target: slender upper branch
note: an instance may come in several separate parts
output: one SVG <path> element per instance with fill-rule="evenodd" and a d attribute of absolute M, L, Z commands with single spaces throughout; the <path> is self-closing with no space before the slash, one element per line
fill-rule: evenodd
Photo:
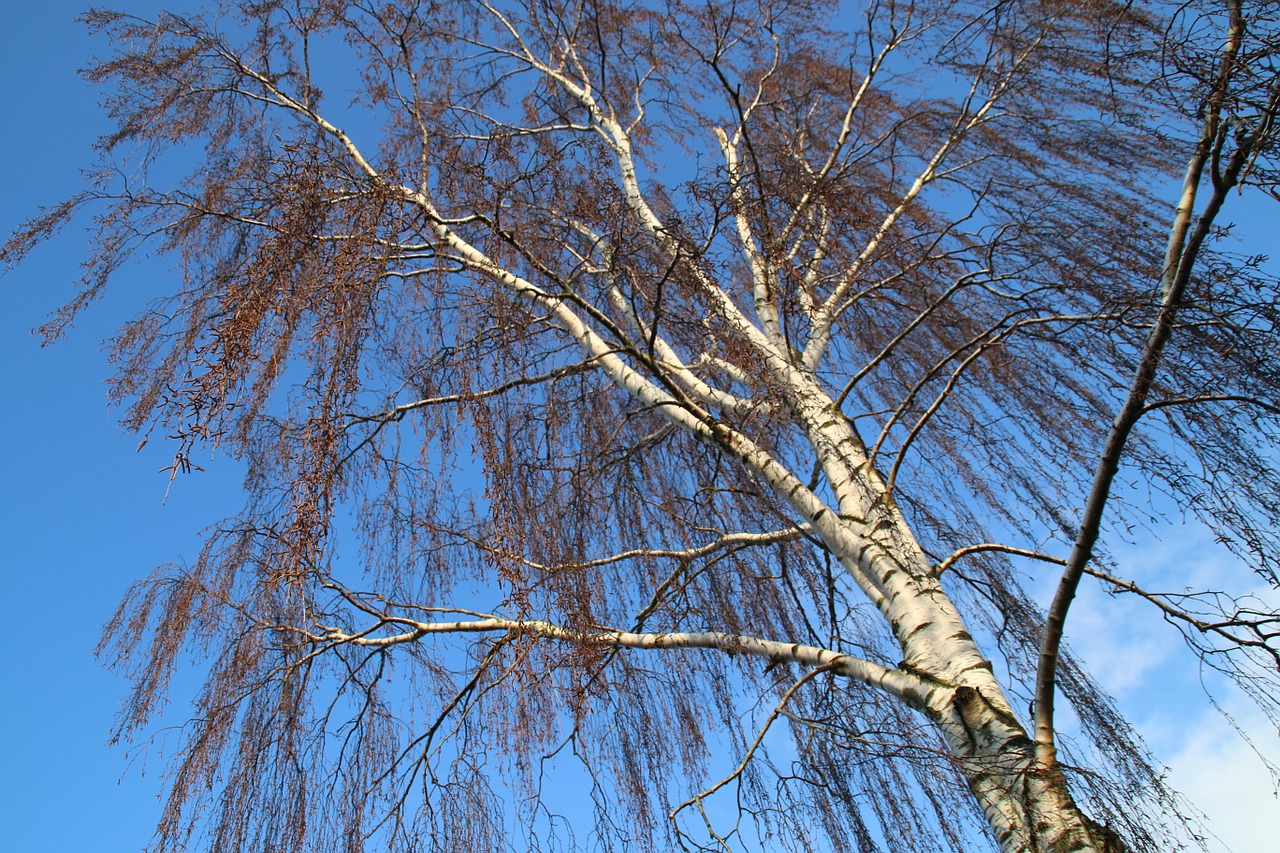
<path fill-rule="evenodd" d="M 895 205 L 883 219 L 873 235 L 845 272 L 839 284 L 823 304 L 816 309 L 812 332 L 803 352 L 804 363 L 812 368 L 817 365 L 831 339 L 840 308 L 849 292 L 855 285 L 859 272 L 867 265 L 883 241 L 925 188 L 934 181 L 944 160 L 959 146 L 972 130 L 987 121 L 992 111 L 1010 84 L 1018 69 L 1039 44 L 1038 39 L 1023 51 L 977 109 L 970 113 L 970 105 L 976 94 L 980 76 L 975 78 L 967 99 L 951 130 Z"/>
<path fill-rule="evenodd" d="M 940 562 L 935 569 L 935 574 L 940 575 L 962 558 L 975 553 L 990 552 L 1007 553 L 1065 566 L 1066 560 L 1035 551 L 997 543 L 981 543 L 959 549 Z"/>
<path fill-rule="evenodd" d="M 1243 138 L 1222 171 L 1216 154 L 1226 98 L 1245 28 L 1239 0 L 1229 0 L 1230 24 L 1197 144 L 1187 166 L 1182 193 L 1172 222 L 1161 282 L 1162 301 L 1144 347 L 1123 404 L 1114 421 L 1101 454 L 1073 548 L 1048 611 L 1041 641 L 1035 696 L 1035 737 L 1038 759 L 1048 765 L 1056 761 L 1054 714 L 1057 662 L 1066 618 L 1081 578 L 1093 554 L 1112 485 L 1132 429 L 1143 414 L 1199 252 L 1230 189 L 1235 186 L 1250 155 L 1250 142 Z M 1193 214 L 1205 166 L 1214 168 L 1213 194 L 1197 220 Z"/>

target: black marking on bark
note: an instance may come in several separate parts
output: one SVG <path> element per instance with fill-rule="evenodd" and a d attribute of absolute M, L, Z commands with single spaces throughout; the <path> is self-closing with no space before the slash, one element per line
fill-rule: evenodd
<path fill-rule="evenodd" d="M 920 632 L 929 628 L 933 623 L 930 621 L 925 621 L 915 626 L 907 635 L 904 639 L 908 641 Z"/>
<path fill-rule="evenodd" d="M 897 664 L 896 668 L 915 677 L 939 686 L 945 686 L 943 681 L 931 673 L 915 666 L 906 660 L 902 660 Z"/>
<path fill-rule="evenodd" d="M 966 685 L 962 685 L 953 692 L 952 704 L 960 723 L 964 730 L 970 752 L 977 753 L 979 740 L 977 734 L 981 727 L 970 719 L 973 715 L 975 710 L 974 706 L 978 700 L 979 694 L 977 690 Z"/>
<path fill-rule="evenodd" d="M 1095 840 L 1096 845 L 1100 853 L 1125 853 L 1128 849 L 1118 834 L 1105 824 L 1100 824 L 1087 815 L 1080 813 L 1085 825 Z"/>
<path fill-rule="evenodd" d="M 1014 735 L 1006 741 L 1009 747 L 1028 754 L 1034 750 L 1034 742 L 1028 735 Z"/>
<path fill-rule="evenodd" d="M 971 664 L 962 669 L 957 675 L 962 675 L 970 671 L 977 669 L 989 671 L 993 671 L 992 663 L 986 659 L 980 659 L 979 661 Z"/>

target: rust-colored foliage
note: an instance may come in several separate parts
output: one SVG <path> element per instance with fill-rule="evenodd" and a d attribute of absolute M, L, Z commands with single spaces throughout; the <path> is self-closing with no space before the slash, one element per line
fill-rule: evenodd
<path fill-rule="evenodd" d="M 133 590 L 106 632 L 102 651 L 134 678 L 119 734 L 131 737 L 153 719 L 184 649 L 200 652 L 208 673 L 174 770 L 156 848 L 209 850 L 794 849 L 968 850 L 987 825 L 1007 849 L 1031 849 L 1059 816 L 1100 845 L 1065 791 L 1138 850 L 1168 850 L 1185 828 L 1142 744 L 1075 661 L 1063 655 L 1053 673 L 1083 726 L 1061 765 L 1026 746 L 1043 615 L 1022 591 L 1010 554 L 1060 562 L 1075 537 L 1104 438 L 1160 308 L 1169 222 L 1156 193 L 1207 137 L 1204 198 L 1241 184 L 1276 191 L 1277 27 L 1273 8 L 1112 2 L 717 2 L 339 3 L 237 3 L 151 21 L 100 11 L 85 17 L 118 51 L 86 74 L 106 89 L 117 130 L 102 141 L 98 183 L 12 237 L 0 258 L 11 264 L 76 214 L 92 209 L 98 230 L 81 292 L 47 328 L 55 337 L 144 246 L 173 258 L 179 273 L 171 293 L 120 331 L 112 351 L 128 427 L 172 435 L 175 477 L 212 444 L 248 463 L 245 512 L 221 524 L 192 566 L 163 568 Z M 1173 494 L 1275 583 L 1280 478 L 1273 449 L 1280 409 L 1279 290 L 1260 265 L 1191 239 L 1189 282 L 1124 461 L 1140 480 Z M 1275 618 L 1225 597 L 1163 596 L 1137 588 L 1227 669 L 1276 711 Z M 1142 494 L 1114 493 L 1108 520 L 1123 523 Z M 1244 21 L 1238 51 L 1223 49 L 1223 28 Z M 944 652 L 928 627 L 958 620 Z M 997 536 L 1027 544 L 965 550 Z M 576 799 L 575 829 L 558 812 Z"/>

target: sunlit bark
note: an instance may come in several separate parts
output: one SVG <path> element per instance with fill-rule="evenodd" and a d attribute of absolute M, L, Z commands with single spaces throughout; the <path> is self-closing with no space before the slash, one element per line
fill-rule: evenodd
<path fill-rule="evenodd" d="M 589 780 L 599 843 L 749 850 L 755 841 L 918 850 L 967 848 L 975 814 L 1006 853 L 1164 850 L 1181 832 L 1174 799 L 1133 733 L 1060 646 L 1069 605 L 1086 573 L 1150 601 L 1175 623 L 1224 645 L 1222 660 L 1277 660 L 1275 616 L 1228 598 L 1154 593 L 1093 565 L 1121 463 L 1196 503 L 1203 493 L 1176 447 L 1134 428 L 1155 411 L 1198 433 L 1184 449 L 1255 466 L 1224 510 L 1204 512 L 1271 573 L 1279 476 L 1265 451 L 1280 404 L 1267 327 L 1280 317 L 1275 282 L 1207 246 L 1218 214 L 1233 187 L 1276 187 L 1276 20 L 1230 1 L 1224 15 L 1119 3 L 871 4 L 844 33 L 846 8 L 823 4 L 500 4 L 264 4 L 204 19 L 88 16 L 122 46 L 90 76 L 114 87 L 119 134 L 102 143 L 107 160 L 139 144 L 149 164 L 171 143 L 205 146 L 197 174 L 173 190 L 103 184 L 14 237 L 3 252 L 10 263 L 89 202 L 107 203 L 84 294 L 53 324 L 67 323 L 150 234 L 180 261 L 182 287 L 120 334 L 116 391 L 135 430 L 161 425 L 176 443 L 175 478 L 201 446 L 225 444 L 249 463 L 245 515 L 218 528 L 197 563 L 134 588 L 103 641 L 139 668 L 121 731 L 146 725 L 185 646 L 214 657 L 171 787 L 158 847 L 178 850 L 208 813 L 210 849 L 497 849 L 507 821 L 560 843 L 544 794 L 543 766 L 572 754 Z M 1048 619 L 1022 592 L 1009 556 L 1065 567 Z M 1197 134 L 1171 232 L 1150 187 L 1187 155 L 1171 125 Z M 1094 757 L 1059 759 L 1053 703 L 1066 687 Z M 342 46 L 362 65 L 359 101 L 345 108 L 319 58 Z M 358 572 L 339 560 L 342 519 L 355 518 Z M 738 822 L 726 832 L 707 806 L 737 789 Z M 765 734 L 785 720 L 791 751 L 777 772 Z M 394 710 L 386 680 L 409 671 L 408 710 Z M 705 779 L 716 746 L 736 748 L 718 782 Z M 1193 117 L 1153 89 L 1202 99 Z M 1274 706 L 1275 680 L 1249 683 Z M 515 818 L 491 788 L 507 787 Z"/>

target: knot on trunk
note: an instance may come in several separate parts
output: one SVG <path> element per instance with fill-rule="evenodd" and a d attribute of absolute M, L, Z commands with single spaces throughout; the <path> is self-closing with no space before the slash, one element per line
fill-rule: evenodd
<path fill-rule="evenodd" d="M 1119 835 L 1107 825 L 1098 823 L 1087 815 L 1082 814 L 1082 818 L 1092 837 L 1099 853 L 1129 853 L 1129 849 Z"/>
<path fill-rule="evenodd" d="M 1016 720 L 1006 711 L 992 704 L 978 689 L 965 684 L 956 688 L 953 694 L 952 705 L 973 746 L 980 751 L 1003 750 L 1011 757 L 1016 755 L 1019 760 L 1024 760 L 1026 751 L 1031 747 L 1031 742 Z"/>
<path fill-rule="evenodd" d="M 953 705 L 966 727 L 971 729 L 980 727 L 984 721 L 982 720 L 985 703 L 978 689 L 963 684 L 955 690 L 953 696 Z"/>

